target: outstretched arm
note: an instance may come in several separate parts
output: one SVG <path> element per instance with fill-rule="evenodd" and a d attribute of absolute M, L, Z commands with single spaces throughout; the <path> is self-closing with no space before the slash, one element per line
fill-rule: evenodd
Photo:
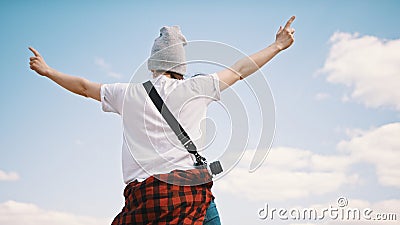
<path fill-rule="evenodd" d="M 101 84 L 90 81 L 86 79 L 65 74 L 58 71 L 48 66 L 41 55 L 40 55 L 38 51 L 31 47 L 28 48 L 33 52 L 34 56 L 30 58 L 30 68 L 36 72 L 41 75 L 49 78 L 59 85 L 68 90 L 74 93 L 100 101 L 100 90 Z"/>
<path fill-rule="evenodd" d="M 296 16 L 292 16 L 287 22 L 284 27 L 280 26 L 280 27 L 276 35 L 276 38 L 274 43 L 258 52 L 249 56 L 250 57 L 245 57 L 236 62 L 234 65 L 217 73 L 220 81 L 220 87 L 221 91 L 234 84 L 237 80 L 243 79 L 257 71 L 259 69 L 272 59 L 273 57 L 283 50 L 291 46 L 294 41 L 294 28 L 290 27 Z"/>

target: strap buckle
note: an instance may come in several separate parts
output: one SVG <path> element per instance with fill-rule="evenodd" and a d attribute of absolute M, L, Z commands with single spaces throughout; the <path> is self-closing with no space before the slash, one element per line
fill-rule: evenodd
<path fill-rule="evenodd" d="M 193 154 L 197 153 L 198 155 L 197 150 L 197 148 L 193 142 L 193 141 L 189 139 L 186 143 L 185 141 L 184 147 L 186 148 L 189 153 Z"/>

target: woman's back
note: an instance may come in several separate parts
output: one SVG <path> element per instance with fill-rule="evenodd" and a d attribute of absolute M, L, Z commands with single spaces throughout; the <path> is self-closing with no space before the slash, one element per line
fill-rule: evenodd
<path fill-rule="evenodd" d="M 177 137 L 156 108 L 141 83 L 124 84 L 106 84 L 102 86 L 101 94 L 102 98 L 102 107 L 104 111 L 118 113 L 123 117 L 124 137 L 122 150 L 124 182 L 128 183 L 136 179 L 144 179 L 154 174 L 167 173 L 175 169 L 192 169 L 194 161 L 191 156 L 179 141 Z M 201 127 L 201 123 L 205 118 L 208 104 L 220 98 L 220 91 L 218 78 L 215 73 L 211 75 L 198 76 L 185 80 L 172 79 L 162 75 L 151 80 L 155 88 L 165 102 L 167 106 L 184 128 L 201 152 L 204 143 L 205 131 L 205 125 Z"/>

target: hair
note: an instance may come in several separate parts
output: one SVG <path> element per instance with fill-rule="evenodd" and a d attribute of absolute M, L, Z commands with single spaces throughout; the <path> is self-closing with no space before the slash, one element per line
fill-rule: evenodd
<path fill-rule="evenodd" d="M 183 80 L 184 79 L 184 75 L 182 75 L 182 74 L 171 71 L 163 71 L 160 70 L 156 71 L 157 73 L 164 74 L 169 74 L 171 78 L 179 80 Z M 196 74 L 191 77 L 193 77 L 200 76 L 204 76 L 208 74 L 202 73 L 196 73 Z"/>
<path fill-rule="evenodd" d="M 183 80 L 183 76 L 185 75 L 182 75 L 182 74 L 171 71 L 160 71 L 160 72 L 165 74 L 169 74 L 171 78 L 179 80 Z"/>

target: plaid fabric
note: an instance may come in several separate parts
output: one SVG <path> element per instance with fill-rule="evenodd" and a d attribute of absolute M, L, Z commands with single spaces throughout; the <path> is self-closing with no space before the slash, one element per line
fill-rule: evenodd
<path fill-rule="evenodd" d="M 163 225 L 166 224 L 185 224 L 202 225 L 205 217 L 206 211 L 212 199 L 214 198 L 211 192 L 212 182 L 211 177 L 206 169 L 195 169 L 191 170 L 175 170 L 167 174 L 160 174 L 152 176 L 141 182 L 134 181 L 128 184 L 124 190 L 125 204 L 122 210 L 113 221 L 111 225 L 155 224 Z M 194 179 L 198 185 L 192 186 L 186 184 L 193 183 Z"/>

